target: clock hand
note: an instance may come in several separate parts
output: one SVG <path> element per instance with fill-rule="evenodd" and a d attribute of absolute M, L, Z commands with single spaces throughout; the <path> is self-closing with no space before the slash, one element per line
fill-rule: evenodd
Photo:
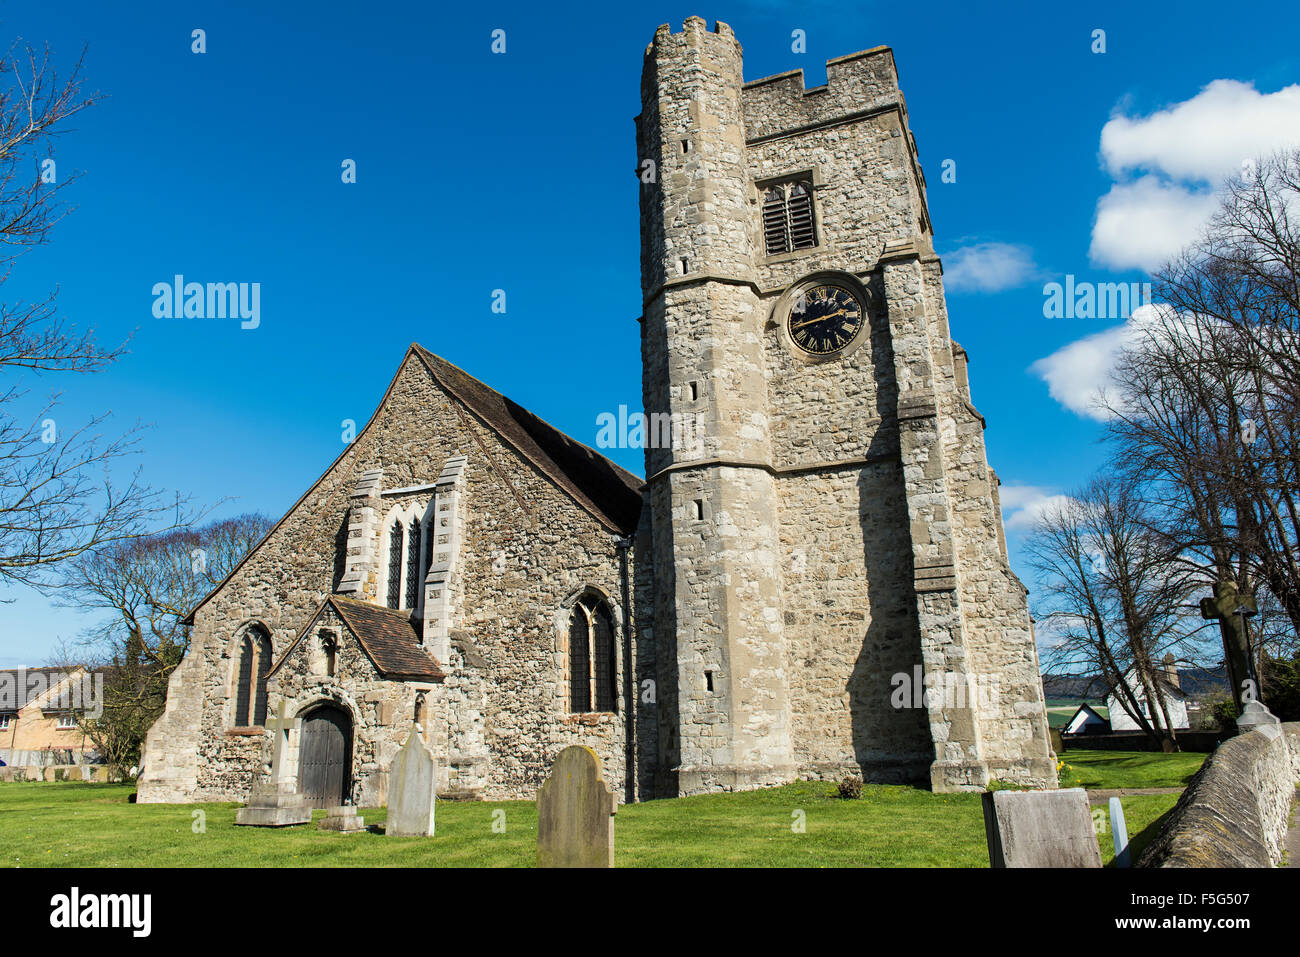
<path fill-rule="evenodd" d="M 797 329 L 810 324 L 829 320 L 839 315 L 845 314 L 847 308 L 842 308 L 829 314 L 809 319 L 796 323 L 792 323 L 790 327 L 792 330 Z"/>

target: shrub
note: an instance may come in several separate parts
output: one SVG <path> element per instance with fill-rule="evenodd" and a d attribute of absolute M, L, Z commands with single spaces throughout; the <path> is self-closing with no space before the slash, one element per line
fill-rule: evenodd
<path fill-rule="evenodd" d="M 838 785 L 838 797 L 845 799 L 857 799 L 861 797 L 862 789 L 862 782 L 857 779 L 849 777 L 842 780 Z"/>

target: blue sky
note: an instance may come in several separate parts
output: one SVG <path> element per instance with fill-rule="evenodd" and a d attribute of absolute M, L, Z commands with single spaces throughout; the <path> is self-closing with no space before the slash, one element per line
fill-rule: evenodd
<path fill-rule="evenodd" d="M 343 420 L 366 421 L 410 341 L 420 341 L 584 442 L 595 443 L 597 414 L 640 404 L 638 230 L 634 135 L 642 52 L 658 26 L 696 14 L 731 23 L 744 47 L 748 80 L 802 66 L 810 87 L 824 81 L 826 59 L 884 43 L 893 46 L 928 182 L 937 243 L 949 273 L 952 332 L 970 353 L 974 402 L 988 420 L 988 457 L 1003 479 L 1016 569 L 1026 575 L 1014 542 L 1035 506 L 1083 482 L 1102 461 L 1101 426 L 1080 401 L 1124 329 L 1121 318 L 1044 318 L 1044 282 L 1142 280 L 1142 267 L 1191 228 L 1237 156 L 1296 136 L 1299 12 L 1292 4 L 1225 15 L 1220 5 L 1102 3 L 1067 12 L 1047 4 L 927 4 L 756 3 L 583 6 L 489 2 L 465 5 L 219 2 L 207 4 L 66 2 L 5 7 L 0 28 L 35 45 L 50 44 L 65 71 L 85 44 L 87 83 L 109 98 L 76 118 L 54 153 L 60 174 L 81 171 L 69 197 L 78 207 L 0 289 L 6 300 L 41 297 L 57 285 L 61 313 L 112 343 L 133 335 L 129 354 L 105 373 L 80 378 L 23 377 L 35 397 L 62 390 L 57 420 L 66 428 L 109 410 L 118 429 L 145 422 L 143 466 L 148 481 L 207 502 L 233 498 L 218 514 L 257 509 L 278 517 L 341 451 Z M 89 622 L 27 590 L 7 590 L 0 608 L 0 665 L 36 664 Z M 179 273 L 194 281 L 260 282 L 261 325 L 248 331 L 233 320 L 155 319 L 151 288 Z M 641 452 L 623 449 L 611 457 L 640 474 Z M 206 30 L 206 54 L 191 53 L 193 29 Z M 506 54 L 490 52 L 492 30 L 505 30 Z M 356 160 L 357 183 L 341 182 L 343 160 Z M 506 313 L 491 312 L 493 289 L 506 290 Z M 805 31 L 807 52 L 792 52 L 792 31 Z M 944 160 L 955 161 L 956 182 L 941 182 Z M 1095 30 L 1105 30 L 1105 53 L 1093 52 Z"/>

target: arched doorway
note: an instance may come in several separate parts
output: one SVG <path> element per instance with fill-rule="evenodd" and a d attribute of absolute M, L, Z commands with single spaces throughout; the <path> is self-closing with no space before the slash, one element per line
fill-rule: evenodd
<path fill-rule="evenodd" d="M 299 756 L 299 788 L 311 806 L 318 808 L 331 808 L 344 804 L 350 793 L 352 722 L 348 712 L 334 704 L 324 704 L 309 711 L 302 720 Z"/>

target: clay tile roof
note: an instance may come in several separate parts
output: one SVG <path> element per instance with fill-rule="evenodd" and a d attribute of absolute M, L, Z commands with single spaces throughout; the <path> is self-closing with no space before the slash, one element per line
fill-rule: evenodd
<path fill-rule="evenodd" d="M 630 534 L 635 530 L 640 512 L 642 479 L 618 466 L 594 450 L 572 439 L 524 408 L 418 344 L 413 347 L 436 380 L 541 471 L 610 529 Z"/>
<path fill-rule="evenodd" d="M 419 638 L 412 624 L 409 610 L 396 610 L 337 596 L 330 596 L 327 600 L 347 625 L 384 678 L 442 680 L 446 675 L 439 663 L 421 647 Z"/>

